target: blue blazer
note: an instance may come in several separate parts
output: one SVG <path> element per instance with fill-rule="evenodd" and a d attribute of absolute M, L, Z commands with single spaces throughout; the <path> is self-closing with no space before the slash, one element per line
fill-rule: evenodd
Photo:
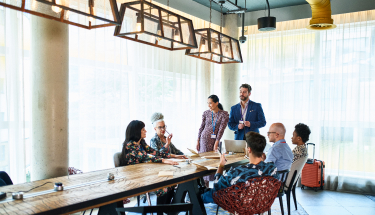
<path fill-rule="evenodd" d="M 228 126 L 230 130 L 234 131 L 235 135 L 235 140 L 243 140 L 246 133 L 250 131 L 258 132 L 259 134 L 259 128 L 266 126 L 266 122 L 264 114 L 262 107 L 260 103 L 256 103 L 250 100 L 249 99 L 249 104 L 247 109 L 246 118 L 244 121 L 249 121 L 250 123 L 250 127 L 244 127 L 244 129 L 239 130 L 238 128 L 239 122 L 241 118 L 241 107 L 240 103 L 237 104 L 231 107 L 231 109 L 229 119 Z"/>

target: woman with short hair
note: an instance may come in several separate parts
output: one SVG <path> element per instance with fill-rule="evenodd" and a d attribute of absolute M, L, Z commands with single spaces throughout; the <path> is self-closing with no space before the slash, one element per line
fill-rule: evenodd
<path fill-rule="evenodd" d="M 165 135 L 167 127 L 165 124 L 164 119 L 163 113 L 158 113 L 154 113 L 151 117 L 151 121 L 154 127 L 155 133 L 156 131 L 155 136 L 151 139 L 150 144 L 152 148 L 160 152 L 175 154 L 176 156 L 177 157 L 186 159 L 182 151 L 181 151 L 174 146 L 171 141 L 173 134 L 169 134 L 167 138 Z"/>

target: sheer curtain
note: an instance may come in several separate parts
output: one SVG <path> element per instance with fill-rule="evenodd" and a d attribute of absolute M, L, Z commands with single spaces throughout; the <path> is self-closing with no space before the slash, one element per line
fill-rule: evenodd
<path fill-rule="evenodd" d="M 28 157 L 26 157 L 26 148 L 30 146 L 30 126 L 31 114 L 30 97 L 30 72 L 29 68 L 30 62 L 29 52 L 30 46 L 30 22 L 29 16 L 17 11 L 8 9 L 0 6 L 0 171 L 6 171 L 10 176 L 14 183 L 26 182 L 26 168 L 30 163 Z"/>
<path fill-rule="evenodd" d="M 185 51 L 170 51 L 113 36 L 114 27 L 91 30 L 92 31 L 70 26 L 70 72 L 69 95 L 69 123 L 70 165 L 86 172 L 101 169 L 113 167 L 113 154 L 120 151 L 125 137 L 125 129 L 131 120 L 142 120 L 146 125 L 147 135 L 146 142 L 148 143 L 155 133 L 150 120 L 151 115 L 155 112 L 160 112 L 164 114 L 168 132 L 173 133 L 172 143 L 176 145 L 181 151 L 187 151 L 187 147 L 195 147 L 202 114 L 207 108 L 207 97 L 212 93 L 220 93 L 220 81 L 221 67 L 217 65 L 191 57 L 185 56 Z M 208 27 L 209 23 L 169 8 L 173 11 L 193 20 L 195 29 Z M 220 28 L 213 25 L 216 30 Z"/>
<path fill-rule="evenodd" d="M 374 139 L 375 127 L 375 103 L 373 99 L 375 94 L 375 11 L 360 12 L 333 16 L 337 29 L 326 31 L 311 31 L 304 28 L 308 25 L 309 19 L 277 23 L 277 31 L 269 33 L 259 33 L 256 26 L 248 26 L 248 42 L 242 46 L 245 62 L 242 67 L 242 77 L 253 87 L 252 100 L 262 103 L 267 121 L 267 126 L 260 130 L 264 136 L 272 123 L 281 122 L 286 126 L 287 132 L 286 139 L 292 149 L 291 140 L 292 133 L 296 124 L 301 122 L 307 124 L 312 131 L 309 142 L 317 144 L 315 157 L 326 162 L 326 189 L 366 193 L 375 193 L 375 159 L 373 155 L 375 151 Z M 308 152 L 312 158 L 312 151 Z"/>

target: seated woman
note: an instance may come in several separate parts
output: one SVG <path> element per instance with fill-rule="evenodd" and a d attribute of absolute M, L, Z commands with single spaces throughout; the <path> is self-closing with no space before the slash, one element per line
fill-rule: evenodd
<path fill-rule="evenodd" d="M 183 153 L 172 144 L 171 141 L 173 134 L 169 134 L 169 136 L 165 138 L 165 134 L 167 126 L 166 126 L 164 121 L 164 117 L 162 113 L 154 113 L 151 117 L 151 121 L 153 125 L 156 132 L 155 136 L 151 139 L 150 143 L 152 148 L 160 152 L 164 152 L 178 155 L 182 155 L 181 158 L 186 158 Z"/>
<path fill-rule="evenodd" d="M 149 162 L 170 164 L 171 165 L 178 165 L 177 162 L 166 159 L 164 158 L 176 157 L 180 157 L 173 154 L 162 152 L 156 151 L 146 144 L 144 138 L 146 138 L 146 132 L 145 125 L 142 121 L 134 120 L 133 119 L 127 127 L 121 155 L 120 160 L 120 166 L 123 166 Z M 158 197 L 157 200 L 157 204 L 169 204 L 173 196 L 173 190 L 171 187 L 167 187 L 160 190 L 156 191 Z"/>

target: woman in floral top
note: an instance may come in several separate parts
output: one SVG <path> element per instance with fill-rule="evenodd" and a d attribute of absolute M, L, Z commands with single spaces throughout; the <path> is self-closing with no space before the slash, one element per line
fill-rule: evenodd
<path fill-rule="evenodd" d="M 178 163 L 164 158 L 176 157 L 176 155 L 157 151 L 153 149 L 147 145 L 144 139 L 146 136 L 145 124 L 142 122 L 137 120 L 133 120 L 128 126 L 125 133 L 126 138 L 124 142 L 120 160 L 120 166 L 132 165 L 135 164 L 151 162 L 158 163 L 164 163 L 172 165 L 178 165 Z M 156 191 L 158 198 L 157 200 L 158 204 L 165 204 L 170 203 L 170 201 L 173 196 L 173 190 L 171 187 L 167 187 L 160 190 Z"/>

